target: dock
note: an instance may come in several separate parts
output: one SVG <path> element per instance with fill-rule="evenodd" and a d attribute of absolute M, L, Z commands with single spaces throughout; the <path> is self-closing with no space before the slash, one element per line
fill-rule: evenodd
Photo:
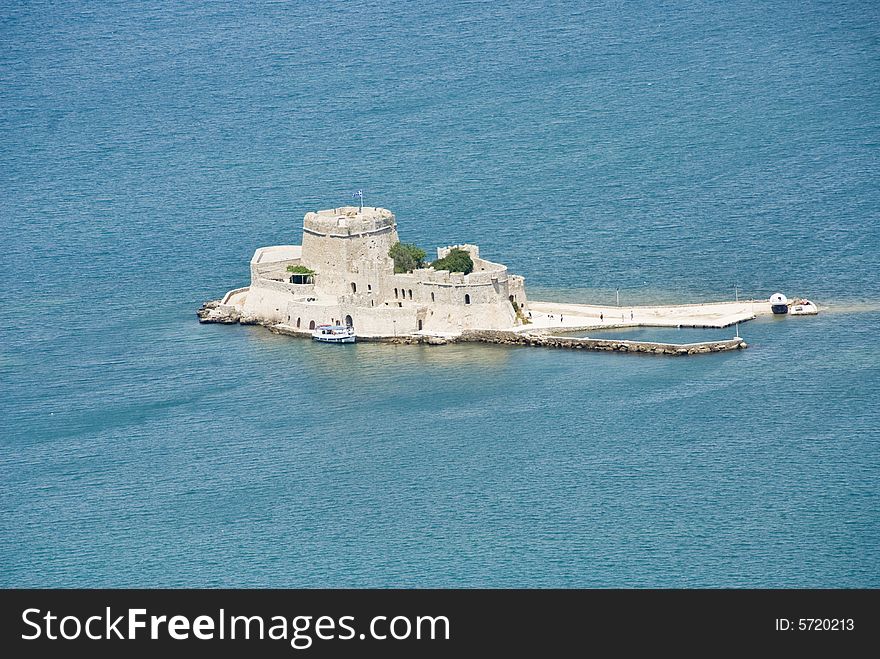
<path fill-rule="evenodd" d="M 720 329 L 772 314 L 769 302 L 765 300 L 748 300 L 744 301 L 716 302 L 694 304 L 639 306 L 594 305 L 537 301 L 529 301 L 530 323 L 519 327 L 514 331 L 529 332 L 540 330 L 559 332 L 644 327 Z"/>

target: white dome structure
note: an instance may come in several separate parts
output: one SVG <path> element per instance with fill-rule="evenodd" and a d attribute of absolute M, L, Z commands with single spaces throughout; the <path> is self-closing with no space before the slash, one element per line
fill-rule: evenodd
<path fill-rule="evenodd" d="M 787 314 L 789 310 L 788 308 L 789 302 L 787 298 L 784 294 L 778 292 L 771 295 L 769 299 L 772 312 L 778 315 Z"/>

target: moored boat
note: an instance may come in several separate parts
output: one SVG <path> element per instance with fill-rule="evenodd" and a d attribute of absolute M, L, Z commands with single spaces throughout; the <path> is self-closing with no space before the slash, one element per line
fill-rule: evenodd
<path fill-rule="evenodd" d="M 792 315 L 818 315 L 818 306 L 814 303 L 807 299 L 795 299 L 792 303 L 789 313 Z"/>
<path fill-rule="evenodd" d="M 335 325 L 323 324 L 316 327 L 312 333 L 312 338 L 317 341 L 332 343 L 355 343 L 356 339 L 353 327 L 344 325 Z"/>
<path fill-rule="evenodd" d="M 771 310 L 773 313 L 778 315 L 787 314 L 789 310 L 789 302 L 785 295 L 777 292 L 770 296 L 769 301 L 771 306 Z"/>

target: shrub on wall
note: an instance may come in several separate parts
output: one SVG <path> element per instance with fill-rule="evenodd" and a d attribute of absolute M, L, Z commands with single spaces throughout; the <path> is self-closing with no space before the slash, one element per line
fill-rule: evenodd
<path fill-rule="evenodd" d="M 439 270 L 446 270 L 452 272 L 460 272 L 467 274 L 473 271 L 474 266 L 472 258 L 468 252 L 458 248 L 454 248 L 443 258 L 435 261 L 431 264 L 434 269 Z"/>
<path fill-rule="evenodd" d="M 312 270 L 302 265 L 291 265 L 287 267 L 287 271 L 294 274 L 313 275 L 316 273 Z"/>
<path fill-rule="evenodd" d="M 290 278 L 290 283 L 295 284 L 313 284 L 315 272 L 307 267 L 300 265 L 290 265 L 285 269 L 292 274 Z"/>
<path fill-rule="evenodd" d="M 415 269 L 420 268 L 424 266 L 424 260 L 427 253 L 416 245 L 398 242 L 389 249 L 389 255 L 394 261 L 394 273 L 400 273 L 411 272 Z"/>

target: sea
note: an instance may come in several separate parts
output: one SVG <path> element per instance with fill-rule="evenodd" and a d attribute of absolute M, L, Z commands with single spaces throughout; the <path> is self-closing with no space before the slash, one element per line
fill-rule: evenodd
<path fill-rule="evenodd" d="M 875 2 L 565 2 L 352 0 L 345 2 L 0 1 L 0 310 L 0 587 L 880 587 L 880 6 Z M 628 305 L 765 298 L 777 291 L 818 302 L 820 316 L 759 319 L 737 328 L 750 347 L 742 352 L 678 358 L 463 344 L 443 346 L 329 345 L 274 335 L 260 327 L 199 325 L 198 305 L 249 282 L 248 260 L 260 245 L 299 244 L 305 212 L 351 204 L 358 189 L 367 204 L 393 210 L 402 240 L 426 248 L 466 242 L 525 277 L 530 299 Z M 675 340 L 734 335 L 728 330 L 620 330 L 620 338 Z"/>

